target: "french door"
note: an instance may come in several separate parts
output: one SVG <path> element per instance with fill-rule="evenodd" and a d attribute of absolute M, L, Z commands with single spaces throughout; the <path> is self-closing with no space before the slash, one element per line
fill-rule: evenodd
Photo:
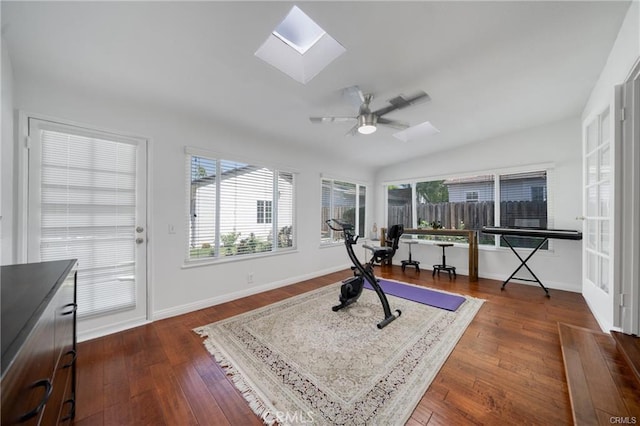
<path fill-rule="evenodd" d="M 79 334 L 98 335 L 140 323 L 147 319 L 146 178 L 147 140 L 118 135 L 50 121 L 28 118 L 28 184 L 27 257 L 29 262 L 45 261 L 74 258 L 78 259 L 78 274 L 77 289 Z"/>
<path fill-rule="evenodd" d="M 614 309 L 614 297 L 617 292 L 615 287 L 613 257 L 613 228 L 612 224 L 613 206 L 613 185 L 614 181 L 613 168 L 614 163 L 611 118 L 610 109 L 608 108 L 586 122 L 583 155 L 584 172 L 583 179 L 583 204 L 584 229 L 583 250 L 583 295 L 603 328 L 613 327 Z"/>

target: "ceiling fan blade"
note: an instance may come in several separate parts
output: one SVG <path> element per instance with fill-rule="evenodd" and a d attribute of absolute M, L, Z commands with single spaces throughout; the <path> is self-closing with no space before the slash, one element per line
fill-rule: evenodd
<path fill-rule="evenodd" d="M 359 126 L 359 125 L 357 122 L 350 130 L 345 133 L 345 135 L 357 136 L 358 135 L 358 131 L 357 130 Z"/>
<path fill-rule="evenodd" d="M 342 89 L 342 96 L 348 99 L 350 103 L 352 103 L 355 107 L 359 107 L 363 103 L 365 102 L 365 96 L 361 89 L 356 85 Z"/>
<path fill-rule="evenodd" d="M 406 98 L 404 95 L 399 95 L 389 100 L 390 105 L 382 108 L 373 112 L 376 116 L 381 116 L 386 114 L 397 109 L 402 109 L 412 105 L 430 100 L 429 96 L 425 91 L 420 91 L 415 94 Z"/>
<path fill-rule="evenodd" d="M 356 117 L 309 117 L 310 121 L 313 123 L 322 123 L 339 122 L 343 122 L 355 120 L 358 118 Z"/>
<path fill-rule="evenodd" d="M 383 117 L 379 117 L 377 121 L 377 123 L 383 125 L 397 129 L 403 130 L 409 128 L 410 126 L 408 123 L 395 120 L 393 120 L 387 119 Z"/>

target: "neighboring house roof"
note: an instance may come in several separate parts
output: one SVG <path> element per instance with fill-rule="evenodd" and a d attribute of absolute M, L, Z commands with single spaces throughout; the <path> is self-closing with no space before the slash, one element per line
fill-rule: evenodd
<path fill-rule="evenodd" d="M 476 176 L 457 178 L 453 178 L 444 180 L 443 183 L 445 185 L 450 185 L 471 183 L 488 182 L 493 182 L 493 175 L 482 175 L 480 176 Z M 503 181 L 512 180 L 528 179 L 539 178 L 543 178 L 547 175 L 545 171 L 536 171 L 532 172 L 520 173 L 513 174 L 501 175 L 500 179 Z"/>
<path fill-rule="evenodd" d="M 248 165 L 244 164 L 240 166 L 232 167 L 224 167 L 229 164 L 227 162 L 223 162 L 222 167 L 223 170 L 220 178 L 223 180 L 258 171 L 264 169 L 269 169 L 266 167 L 255 168 L 257 166 Z M 199 187 L 215 184 L 216 179 L 216 175 L 210 175 L 204 177 L 192 180 L 192 186 Z M 279 178 L 291 182 L 293 178 L 285 174 L 280 174 Z"/>

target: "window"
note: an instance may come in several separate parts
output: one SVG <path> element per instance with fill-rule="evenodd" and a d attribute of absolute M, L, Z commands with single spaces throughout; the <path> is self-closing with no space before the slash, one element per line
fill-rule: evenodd
<path fill-rule="evenodd" d="M 396 184 L 387 186 L 388 211 L 387 226 L 399 223 L 407 228 L 418 227 L 436 227 L 479 230 L 484 226 L 513 226 L 547 228 L 548 224 L 547 185 L 547 172 L 543 170 L 523 173 L 501 174 L 488 174 L 464 177 L 453 177 L 441 180 L 419 181 L 400 185 Z M 486 245 L 498 245 L 499 237 L 480 233 L 479 243 Z M 535 241 L 530 238 L 513 239 L 515 247 L 532 247 Z M 546 244 L 541 248 L 548 248 Z"/>
<path fill-rule="evenodd" d="M 187 260 L 209 259 L 280 251 L 294 248 L 294 177 L 292 173 L 230 160 L 208 158 L 203 156 L 188 154 L 188 181 L 190 185 L 188 202 L 189 216 L 189 243 Z"/>
<path fill-rule="evenodd" d="M 469 202 L 474 202 L 478 201 L 478 192 L 476 191 L 471 191 L 466 193 L 466 201 Z"/>
<path fill-rule="evenodd" d="M 272 223 L 272 200 L 257 200 L 257 223 Z"/>
<path fill-rule="evenodd" d="M 416 204 L 417 226 L 422 227 L 436 227 L 479 230 L 486 225 L 493 225 L 495 188 L 493 175 L 479 175 L 475 176 L 420 182 L 415 183 L 416 191 Z M 480 244 L 494 244 L 494 237 L 480 234 Z M 464 238 L 455 238 L 465 242 Z"/>
<path fill-rule="evenodd" d="M 412 184 L 399 184 L 397 185 L 388 185 L 387 190 L 388 220 L 388 227 L 397 224 L 401 224 L 406 228 L 411 228 L 413 223 L 412 198 Z"/>
<path fill-rule="evenodd" d="M 330 219 L 336 219 L 340 221 L 349 223 L 354 225 L 357 234 L 361 236 L 365 235 L 366 187 L 358 184 L 328 179 L 322 179 L 321 214 L 321 243 L 327 244 L 344 240 L 342 233 L 331 230 L 325 222 Z"/>
<path fill-rule="evenodd" d="M 524 173 L 500 175 L 500 226 L 547 228 L 547 209 L 546 190 L 547 180 L 546 171 Z M 514 247 L 536 247 L 538 239 L 522 237 L 511 237 L 510 241 Z M 545 243 L 542 249 L 547 249 L 549 244 Z M 507 245 L 500 240 L 501 247 Z"/>

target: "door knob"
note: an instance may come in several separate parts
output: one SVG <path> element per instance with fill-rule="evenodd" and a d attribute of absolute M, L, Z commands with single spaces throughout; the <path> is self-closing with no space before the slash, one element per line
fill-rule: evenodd
<path fill-rule="evenodd" d="M 136 238 L 136 243 L 138 244 L 142 244 L 144 241 L 144 239 L 140 237 Z"/>
<path fill-rule="evenodd" d="M 136 227 L 136 232 L 138 233 L 142 233 L 144 230 L 145 229 L 141 226 L 137 226 L 139 227 Z"/>

